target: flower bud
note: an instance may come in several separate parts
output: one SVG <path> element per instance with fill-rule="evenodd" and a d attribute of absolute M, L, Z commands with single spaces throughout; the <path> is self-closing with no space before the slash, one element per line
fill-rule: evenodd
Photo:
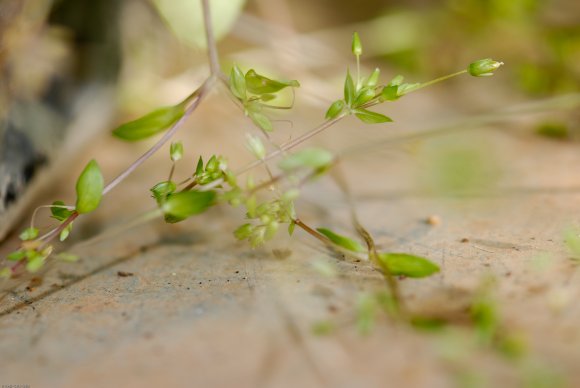
<path fill-rule="evenodd" d="M 360 39 L 360 38 L 357 32 L 354 32 L 352 42 L 352 52 L 355 56 L 359 57 L 362 53 L 362 45 Z"/>
<path fill-rule="evenodd" d="M 482 59 L 471 63 L 468 68 L 468 71 L 470 75 L 478 77 L 487 76 L 492 76 L 494 71 L 498 69 L 504 62 L 498 62 L 488 58 L 486 59 Z"/>

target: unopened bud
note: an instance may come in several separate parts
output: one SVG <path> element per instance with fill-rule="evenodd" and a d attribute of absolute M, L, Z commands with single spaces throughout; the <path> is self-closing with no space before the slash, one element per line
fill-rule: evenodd
<path fill-rule="evenodd" d="M 494 71 L 498 69 L 499 67 L 503 65 L 503 62 L 499 62 L 488 58 L 486 59 L 482 59 L 471 63 L 468 68 L 468 71 L 470 75 L 478 77 L 487 76 L 492 76 Z"/>

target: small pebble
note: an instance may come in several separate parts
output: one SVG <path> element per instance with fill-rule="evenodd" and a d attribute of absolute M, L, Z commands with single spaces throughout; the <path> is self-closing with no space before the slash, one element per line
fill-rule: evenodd
<path fill-rule="evenodd" d="M 430 215 L 425 221 L 428 225 L 435 226 L 440 224 L 441 223 L 441 219 L 439 216 L 435 215 Z"/>

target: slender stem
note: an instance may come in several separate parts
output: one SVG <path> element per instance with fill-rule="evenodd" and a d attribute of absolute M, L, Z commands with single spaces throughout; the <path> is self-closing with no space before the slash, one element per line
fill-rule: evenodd
<path fill-rule="evenodd" d="M 298 218 L 293 219 L 293 221 L 296 225 L 312 236 L 316 238 L 326 245 L 334 248 L 334 245 L 331 240 L 330 240 L 325 236 L 313 229 Z"/>
<path fill-rule="evenodd" d="M 421 84 L 415 88 L 412 89 L 407 92 L 402 94 L 401 96 L 421 89 L 432 85 L 449 79 L 466 73 L 469 71 L 467 70 L 461 70 L 463 71 L 458 71 L 458 72 L 443 76 Z"/>
<path fill-rule="evenodd" d="M 207 44 L 210 66 L 210 70 L 211 74 L 215 76 L 219 76 L 220 72 L 220 68 L 219 59 L 216 42 L 214 37 L 212 24 L 210 7 L 209 4 L 209 0 L 202 0 L 203 15 Z"/>
<path fill-rule="evenodd" d="M 317 127 L 307 132 L 295 139 L 285 143 L 280 146 L 280 148 L 274 151 L 267 155 L 261 160 L 257 160 L 236 171 L 236 175 L 246 172 L 258 166 L 262 163 L 269 160 L 274 158 L 283 153 L 308 140 L 336 123 L 346 116 L 348 114 L 344 113 L 331 120 L 326 121 Z"/>

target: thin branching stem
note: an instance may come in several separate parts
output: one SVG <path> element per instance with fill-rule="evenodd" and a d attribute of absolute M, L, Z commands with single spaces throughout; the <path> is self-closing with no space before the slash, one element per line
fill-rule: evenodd
<path fill-rule="evenodd" d="M 210 8 L 209 4 L 209 0 L 202 0 L 203 15 L 207 46 L 210 65 L 210 71 L 213 76 L 219 76 L 221 72 L 217 47 L 214 35 Z"/>

